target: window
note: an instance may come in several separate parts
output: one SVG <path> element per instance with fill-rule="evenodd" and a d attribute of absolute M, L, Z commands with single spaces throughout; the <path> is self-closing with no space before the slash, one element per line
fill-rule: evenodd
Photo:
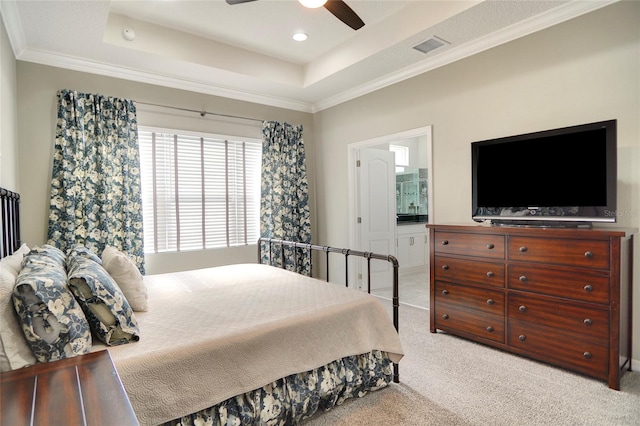
<path fill-rule="evenodd" d="M 213 135 L 139 128 L 141 170 L 145 253 L 171 252 L 255 244 L 259 236 L 261 140 L 246 139 Z"/>
<path fill-rule="evenodd" d="M 405 167 L 409 165 L 409 147 L 391 144 L 389 144 L 389 151 L 394 152 L 395 156 L 396 173 L 400 173 L 404 171 Z"/>

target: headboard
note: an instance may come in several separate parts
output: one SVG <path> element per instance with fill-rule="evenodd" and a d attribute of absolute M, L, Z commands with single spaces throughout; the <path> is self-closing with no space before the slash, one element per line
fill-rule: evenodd
<path fill-rule="evenodd" d="M 0 230 L 1 237 L 0 246 L 0 258 L 13 254 L 21 245 L 20 228 L 20 195 L 16 193 L 0 187 L 0 221 L 1 225 Z"/>

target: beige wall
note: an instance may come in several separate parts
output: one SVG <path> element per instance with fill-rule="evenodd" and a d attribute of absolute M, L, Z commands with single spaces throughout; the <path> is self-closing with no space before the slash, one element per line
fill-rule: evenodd
<path fill-rule="evenodd" d="M 0 186 L 19 193 L 19 187 L 17 167 L 18 161 L 17 138 L 17 117 L 16 113 L 17 107 L 16 82 L 16 61 L 4 26 L 4 22 L 0 18 Z"/>
<path fill-rule="evenodd" d="M 433 125 L 433 182 L 435 191 L 430 210 L 435 223 L 452 222 L 471 223 L 471 202 L 470 143 L 479 140 L 609 119 L 618 119 L 618 210 L 626 215 L 619 218 L 619 225 L 640 228 L 640 24 L 640 2 L 622 2 L 521 39 L 321 112 L 314 115 L 317 146 L 318 170 L 332 170 L 317 177 L 319 243 L 340 246 L 348 243 L 347 200 L 347 166 L 346 162 L 347 144 L 428 125 Z M 636 239 L 634 285 L 634 359 L 640 358 L 640 235 Z"/>
<path fill-rule="evenodd" d="M 314 174 L 313 126 L 311 114 L 304 113 L 184 91 L 100 76 L 18 61 L 17 65 L 19 157 L 19 178 L 21 183 L 23 240 L 31 245 L 45 243 L 48 223 L 48 203 L 56 122 L 56 92 L 61 89 L 69 89 L 132 99 L 137 101 L 263 119 L 284 121 L 294 124 L 302 124 L 304 128 L 304 138 L 307 149 L 310 177 Z M 242 120 L 226 120 L 208 114 L 204 119 L 197 113 L 188 113 L 146 106 L 139 104 L 138 125 L 205 131 L 220 133 L 227 131 L 243 136 L 261 137 L 260 123 L 253 123 Z M 257 258 L 255 245 L 247 247 L 190 252 L 168 255 L 146 255 L 147 273 L 157 273 L 243 262 L 255 262 Z M 311 208 L 313 224 L 315 218 L 313 199 Z M 313 195 L 313 182 L 310 178 L 310 189 Z"/>

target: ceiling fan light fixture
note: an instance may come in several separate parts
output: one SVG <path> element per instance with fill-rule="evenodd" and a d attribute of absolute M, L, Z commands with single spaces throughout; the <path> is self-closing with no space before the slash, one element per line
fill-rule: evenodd
<path fill-rule="evenodd" d="M 324 4 L 328 1 L 326 0 L 298 0 L 300 4 L 301 4 L 305 7 L 310 8 L 318 8 L 324 6 Z"/>
<path fill-rule="evenodd" d="M 308 37 L 306 33 L 302 32 L 297 32 L 293 34 L 292 38 L 296 41 L 303 41 L 307 40 Z"/>

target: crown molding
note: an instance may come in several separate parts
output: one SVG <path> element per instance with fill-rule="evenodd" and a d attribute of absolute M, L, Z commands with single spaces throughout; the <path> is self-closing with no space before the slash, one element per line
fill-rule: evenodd
<path fill-rule="evenodd" d="M 519 38 L 596 10 L 619 1 L 619 0 L 572 0 L 548 12 L 518 23 L 458 47 L 454 46 L 440 54 L 367 83 L 312 103 L 246 91 L 240 89 L 221 86 L 212 82 L 176 77 L 152 72 L 120 67 L 105 63 L 28 48 L 16 6 L 13 2 L 0 1 L 0 12 L 16 59 L 56 67 L 189 91 L 308 113 L 315 113 L 400 82 Z"/>
<path fill-rule="evenodd" d="M 304 112 L 312 112 L 310 104 L 289 99 L 242 91 L 237 89 L 222 87 L 210 82 L 174 77 L 148 71 L 142 71 L 84 59 L 40 50 L 26 48 L 17 59 L 23 61 L 94 74 L 121 79 L 184 90 L 243 101 Z"/>
<path fill-rule="evenodd" d="M 15 2 L 10 2 L 0 1 L 0 12 L 10 44 L 11 44 L 13 52 L 16 57 L 22 53 L 26 48 L 26 39 L 20 22 L 19 15 Z"/>

